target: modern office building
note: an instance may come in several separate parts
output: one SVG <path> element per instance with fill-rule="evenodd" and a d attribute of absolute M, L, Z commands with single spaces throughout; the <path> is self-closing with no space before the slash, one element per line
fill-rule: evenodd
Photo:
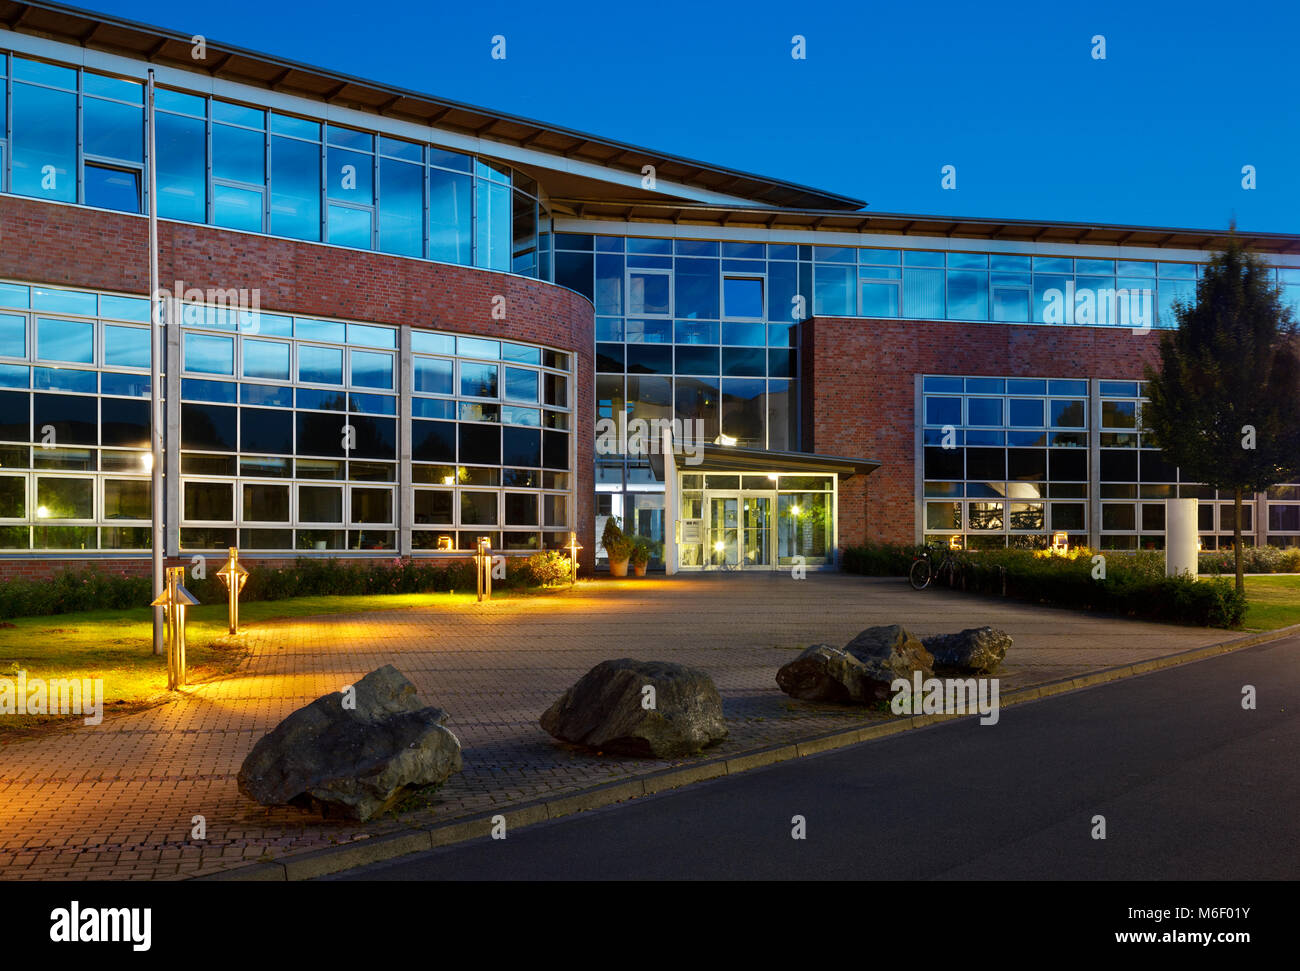
<path fill-rule="evenodd" d="M 862 201 L 609 141 L 207 41 L 200 51 L 191 36 L 43 3 L 4 3 L 0 17 L 0 575 L 39 575 L 84 559 L 142 572 L 150 568 L 150 209 L 157 210 L 158 284 L 176 299 L 152 302 L 164 327 L 164 506 L 166 554 L 174 560 L 239 544 L 244 558 L 462 556 L 480 535 L 510 554 L 564 546 L 574 530 L 590 566 L 605 515 L 661 542 L 673 570 L 832 565 L 848 543 L 958 536 L 969 547 L 1043 544 L 1054 531 L 1101 548 L 1161 547 L 1165 498 L 1200 497 L 1202 542 L 1212 549 L 1232 533 L 1232 505 L 1171 469 L 1141 431 L 1142 368 L 1222 232 L 874 213 Z M 1252 543 L 1300 544 L 1300 485 L 1282 485 L 1247 502 L 1244 527 Z M 1300 236 L 1245 233 L 1244 242 L 1267 256 L 1291 304 L 1300 306 Z M 672 427 L 673 456 L 662 455 L 663 427 Z"/>

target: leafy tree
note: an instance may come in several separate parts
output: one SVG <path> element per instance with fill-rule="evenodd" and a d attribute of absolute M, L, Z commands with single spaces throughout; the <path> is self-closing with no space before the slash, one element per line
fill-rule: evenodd
<path fill-rule="evenodd" d="M 1297 323 L 1271 279 L 1271 270 L 1234 235 L 1204 269 L 1193 301 L 1175 301 L 1177 328 L 1160 336 L 1160 369 L 1145 368 L 1149 401 L 1142 412 L 1142 424 L 1153 433 L 1166 457 L 1179 467 L 1185 480 L 1199 482 L 1233 493 L 1236 590 L 1244 593 L 1242 562 L 1242 499 L 1245 492 L 1260 492 L 1277 483 L 1293 480 L 1300 474 L 1300 356 L 1297 346 Z"/>

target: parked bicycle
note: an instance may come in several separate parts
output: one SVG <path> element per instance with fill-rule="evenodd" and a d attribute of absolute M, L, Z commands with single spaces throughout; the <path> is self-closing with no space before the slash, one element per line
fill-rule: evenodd
<path fill-rule="evenodd" d="M 938 545 L 926 547 L 915 559 L 909 572 L 909 582 L 914 589 L 921 590 L 925 588 L 937 577 L 946 573 L 949 584 L 952 584 L 956 570 L 956 553 L 950 548 Z"/>

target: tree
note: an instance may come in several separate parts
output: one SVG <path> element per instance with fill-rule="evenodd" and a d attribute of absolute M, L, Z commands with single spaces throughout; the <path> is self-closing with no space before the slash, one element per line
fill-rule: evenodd
<path fill-rule="evenodd" d="M 1152 432 L 1168 460 L 1179 466 L 1183 480 L 1198 482 L 1233 493 L 1236 590 L 1244 593 L 1242 562 L 1242 501 L 1244 492 L 1262 492 L 1273 484 L 1293 480 L 1300 475 L 1300 352 L 1297 348 L 1297 322 L 1271 278 L 1271 269 L 1232 235 L 1224 248 L 1213 257 L 1198 281 L 1194 302 L 1175 301 L 1177 329 L 1161 334 L 1159 371 L 1146 367 L 1148 404 L 1143 408 L 1142 425 Z"/>

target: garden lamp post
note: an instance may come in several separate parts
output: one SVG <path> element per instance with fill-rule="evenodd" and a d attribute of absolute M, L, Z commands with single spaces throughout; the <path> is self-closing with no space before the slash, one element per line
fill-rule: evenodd
<path fill-rule="evenodd" d="M 485 598 L 491 600 L 491 552 L 490 539 L 485 536 L 478 539 L 475 559 L 476 565 L 478 602 L 482 602 Z"/>
<path fill-rule="evenodd" d="M 583 548 L 578 544 L 575 531 L 571 531 L 566 549 L 570 552 L 572 570 L 571 577 L 571 586 L 575 586 L 578 573 L 578 552 Z"/>
<path fill-rule="evenodd" d="M 200 603 L 183 585 L 184 566 L 166 569 L 166 579 L 163 592 L 151 603 L 151 607 L 161 607 L 165 622 L 165 638 L 168 679 L 168 689 L 173 691 L 184 685 L 186 680 L 186 648 L 185 615 L 186 607 Z"/>
<path fill-rule="evenodd" d="M 228 588 L 229 604 L 228 616 L 229 622 L 229 633 L 233 635 L 238 633 L 238 619 L 239 597 L 241 591 L 247 580 L 248 572 L 238 561 L 237 547 L 229 547 L 229 559 L 216 574 Z"/>

